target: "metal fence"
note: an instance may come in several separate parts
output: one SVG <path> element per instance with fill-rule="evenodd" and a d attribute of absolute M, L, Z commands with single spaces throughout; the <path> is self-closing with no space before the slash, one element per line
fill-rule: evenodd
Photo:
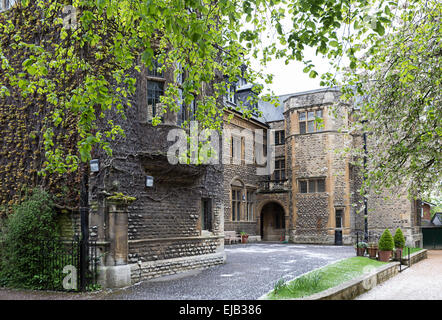
<path fill-rule="evenodd" d="M 39 287 L 46 290 L 65 291 L 73 291 L 86 290 L 92 286 L 97 284 L 97 266 L 99 258 L 97 254 L 97 246 L 96 241 L 87 241 L 86 245 L 83 240 L 74 239 L 70 240 L 44 240 L 38 242 L 39 254 L 31 260 L 36 267 L 37 271 L 36 277 L 39 282 Z M 82 265 L 81 250 L 84 243 L 87 249 L 86 264 Z"/>

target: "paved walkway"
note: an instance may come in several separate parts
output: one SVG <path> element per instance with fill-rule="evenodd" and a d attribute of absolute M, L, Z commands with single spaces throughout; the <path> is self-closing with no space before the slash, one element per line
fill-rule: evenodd
<path fill-rule="evenodd" d="M 270 243 L 250 243 L 225 246 L 227 260 L 225 264 L 204 270 L 197 270 L 182 274 L 160 278 L 155 280 L 145 281 L 125 289 L 106 291 L 91 294 L 87 293 L 76 294 L 32 291 L 23 291 L 0 289 L 0 299 L 43 299 L 47 300 L 58 299 L 105 299 L 128 300 L 136 299 L 153 300 L 241 300 L 246 299 L 254 300 L 272 290 L 275 282 L 282 278 L 289 280 L 299 275 L 342 259 L 354 256 L 354 248 L 350 246 L 328 246 Z"/>
<path fill-rule="evenodd" d="M 356 298 L 356 300 L 438 300 L 442 299 L 442 250 L 428 250 L 428 258 L 417 263 L 399 274 L 393 278 L 377 286 L 368 292 Z"/>

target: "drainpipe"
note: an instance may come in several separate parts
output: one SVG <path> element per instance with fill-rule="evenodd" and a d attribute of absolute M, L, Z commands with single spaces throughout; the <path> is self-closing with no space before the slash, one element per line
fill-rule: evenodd
<path fill-rule="evenodd" d="M 367 197 L 365 196 L 366 192 L 364 192 L 364 241 L 368 243 L 368 216 Z M 364 156 L 363 163 L 364 169 L 363 182 L 365 182 L 365 174 L 367 159 L 367 136 L 365 130 L 363 134 L 364 152 Z M 366 123 L 366 120 L 363 120 L 362 123 Z"/>
<path fill-rule="evenodd" d="M 82 164 L 83 169 L 81 182 L 80 201 L 80 214 L 81 230 L 80 253 L 80 289 L 85 292 L 86 286 L 86 273 L 88 269 L 88 265 L 89 261 L 88 256 L 89 225 L 89 205 L 88 192 L 89 172 L 87 164 Z"/>

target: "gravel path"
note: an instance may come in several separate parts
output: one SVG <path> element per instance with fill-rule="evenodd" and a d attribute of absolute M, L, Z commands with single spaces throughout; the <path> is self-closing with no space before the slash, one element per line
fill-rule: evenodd
<path fill-rule="evenodd" d="M 204 270 L 197 270 L 172 276 L 165 277 L 149 281 L 145 281 L 125 289 L 113 290 L 105 290 L 95 293 L 65 293 L 42 291 L 32 291 L 0 289 L 0 300 L 10 299 L 55 300 L 92 299 L 141 300 L 254 300 L 272 290 L 275 282 L 282 278 L 289 280 L 299 275 L 342 259 L 356 255 L 352 246 L 328 246 L 270 243 L 257 243 L 230 245 L 225 247 L 227 259 L 225 264 Z"/>
<path fill-rule="evenodd" d="M 350 246 L 329 246 L 265 243 L 257 243 L 255 244 L 242 244 L 225 246 L 227 260 L 225 264 L 201 271 L 195 271 L 182 275 L 169 277 L 143 282 L 124 290 L 119 290 L 107 295 L 105 299 L 187 300 L 254 300 L 272 290 L 275 282 L 282 278 L 288 280 L 314 269 L 348 257 L 354 256 L 354 249 Z"/>
<path fill-rule="evenodd" d="M 428 250 L 428 258 L 417 263 L 399 274 L 393 278 L 377 286 L 368 292 L 356 298 L 355 300 L 438 300 L 442 299 L 442 250 Z"/>

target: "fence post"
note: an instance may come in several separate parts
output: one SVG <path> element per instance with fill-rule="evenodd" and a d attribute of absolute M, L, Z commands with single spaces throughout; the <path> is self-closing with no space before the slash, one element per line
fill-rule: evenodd
<path fill-rule="evenodd" d="M 80 287 L 81 291 L 85 291 L 87 284 L 87 273 L 89 266 L 89 247 L 88 249 L 89 231 L 88 214 L 89 208 L 85 207 L 80 207 L 81 221 L 81 228 L 80 251 L 80 273 L 79 271 L 80 277 Z"/>

